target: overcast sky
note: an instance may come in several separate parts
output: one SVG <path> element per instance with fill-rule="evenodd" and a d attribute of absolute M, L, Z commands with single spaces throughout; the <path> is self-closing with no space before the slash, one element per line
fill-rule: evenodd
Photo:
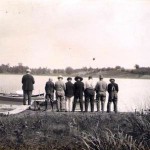
<path fill-rule="evenodd" d="M 114 67 L 118 65 L 127 68 L 133 68 L 135 64 L 147 67 L 150 63 L 150 0 L 0 0 L 0 64 L 6 64 L 8 63 L 12 66 L 21 63 L 30 67 L 64 68 L 70 66 L 74 68 L 89 67 Z M 94 57 L 96 61 L 92 61 Z"/>

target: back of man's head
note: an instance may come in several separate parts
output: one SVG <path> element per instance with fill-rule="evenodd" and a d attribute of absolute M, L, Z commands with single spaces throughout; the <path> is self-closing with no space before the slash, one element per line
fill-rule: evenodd
<path fill-rule="evenodd" d="M 103 80 L 103 75 L 99 75 L 99 79 L 102 80 Z"/>
<path fill-rule="evenodd" d="M 92 79 L 92 76 L 89 76 L 88 79 Z"/>

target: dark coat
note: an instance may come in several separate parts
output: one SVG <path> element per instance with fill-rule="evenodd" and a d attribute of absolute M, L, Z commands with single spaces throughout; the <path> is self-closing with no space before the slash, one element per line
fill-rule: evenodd
<path fill-rule="evenodd" d="M 35 83 L 33 76 L 31 74 L 27 74 L 23 76 L 22 79 L 22 85 L 23 83 L 22 89 L 25 90 L 31 91 L 35 88 L 33 88 L 33 84 Z"/>
<path fill-rule="evenodd" d="M 113 84 L 111 83 L 109 84 L 108 85 L 108 93 L 110 93 L 114 91 L 118 92 L 119 90 L 118 84 L 114 83 Z M 114 89 L 114 90 L 113 91 L 113 89 Z"/>
<path fill-rule="evenodd" d="M 83 97 L 84 87 L 84 83 L 80 81 L 76 81 L 74 84 L 74 96 L 76 97 L 80 96 L 78 97 Z"/>
<path fill-rule="evenodd" d="M 68 81 L 67 83 L 66 81 L 66 87 L 65 96 L 71 98 L 73 95 L 74 97 L 74 86 L 72 82 Z"/>
<path fill-rule="evenodd" d="M 52 81 L 48 81 L 47 83 L 46 81 L 45 90 L 46 94 L 50 94 L 54 93 L 54 89 L 55 87 L 53 82 Z"/>

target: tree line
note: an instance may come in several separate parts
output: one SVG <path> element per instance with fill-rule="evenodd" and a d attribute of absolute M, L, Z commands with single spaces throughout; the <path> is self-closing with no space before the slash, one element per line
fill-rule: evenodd
<path fill-rule="evenodd" d="M 117 66 L 113 68 L 111 67 L 103 68 L 81 67 L 83 68 L 74 69 L 71 67 L 67 67 L 64 69 L 50 69 L 46 67 L 32 68 L 30 68 L 32 72 L 32 74 L 39 75 L 53 75 L 57 74 L 70 75 L 75 74 L 80 72 L 93 73 L 102 72 L 107 71 L 107 72 L 111 71 L 124 72 L 128 72 L 133 74 L 146 75 L 150 75 L 150 67 L 140 67 L 140 66 L 136 64 L 134 67 L 134 69 L 126 69 L 120 66 Z M 29 68 L 28 66 L 24 66 L 21 64 L 16 65 L 18 66 L 11 66 L 8 64 L 1 64 L 0 67 L 0 73 L 17 74 L 23 74 L 25 73 L 27 68 Z"/>

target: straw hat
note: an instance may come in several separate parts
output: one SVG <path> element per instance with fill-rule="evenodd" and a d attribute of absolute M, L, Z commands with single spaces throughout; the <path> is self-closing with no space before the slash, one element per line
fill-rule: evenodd
<path fill-rule="evenodd" d="M 32 71 L 28 68 L 27 70 L 26 68 L 26 72 L 29 73 Z"/>
<path fill-rule="evenodd" d="M 60 78 L 63 79 L 63 77 L 64 76 L 60 75 L 58 77 L 59 80 Z"/>

